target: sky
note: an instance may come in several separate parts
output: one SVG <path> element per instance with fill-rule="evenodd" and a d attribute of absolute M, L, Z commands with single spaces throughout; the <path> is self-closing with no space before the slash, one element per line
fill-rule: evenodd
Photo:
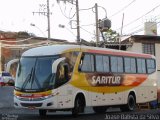
<path fill-rule="evenodd" d="M 94 9 L 89 9 L 93 7 L 97 2 L 98 6 L 98 19 L 102 19 L 106 17 L 111 20 L 112 24 L 111 29 L 115 30 L 119 33 L 121 32 L 122 20 L 123 13 L 124 15 L 123 27 L 122 31 L 122 35 L 144 34 L 143 28 L 144 26 L 144 22 L 149 21 L 153 21 L 157 22 L 158 34 L 159 35 L 160 23 L 159 25 L 160 19 L 160 0 L 79 0 L 80 28 L 80 37 L 85 40 L 90 41 L 92 40 L 95 41 L 95 13 Z M 33 14 L 33 12 L 46 12 L 46 4 L 47 0 L 0 0 L 0 30 L 5 31 L 11 31 L 15 32 L 22 31 L 26 31 L 30 33 L 33 33 L 38 36 L 43 37 L 47 37 L 47 17 L 43 15 Z M 76 40 L 76 29 L 72 29 L 76 27 L 76 18 L 74 15 L 76 10 L 75 5 L 67 2 L 65 3 L 61 0 L 61 2 L 57 3 L 57 0 L 50 0 L 50 13 L 51 11 L 50 20 L 51 34 L 51 38 L 64 39 L 73 42 Z M 63 28 L 59 27 L 60 24 L 65 26 Z M 31 26 L 31 24 L 35 24 L 35 26 Z"/>

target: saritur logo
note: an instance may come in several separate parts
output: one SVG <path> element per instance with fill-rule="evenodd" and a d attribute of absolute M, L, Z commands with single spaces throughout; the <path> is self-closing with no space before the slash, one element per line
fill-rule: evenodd
<path fill-rule="evenodd" d="M 117 86 L 121 85 L 121 78 L 122 80 L 121 76 L 92 76 L 90 83 L 92 86 Z"/>

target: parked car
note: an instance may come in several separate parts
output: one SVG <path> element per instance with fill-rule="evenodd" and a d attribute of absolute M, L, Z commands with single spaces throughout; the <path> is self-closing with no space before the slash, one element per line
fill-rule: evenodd
<path fill-rule="evenodd" d="M 5 85 L 12 85 L 10 86 L 14 85 L 15 80 L 11 75 L 9 72 L 2 71 L 1 73 L 0 71 L 0 81 L 2 82 L 2 86 Z"/>

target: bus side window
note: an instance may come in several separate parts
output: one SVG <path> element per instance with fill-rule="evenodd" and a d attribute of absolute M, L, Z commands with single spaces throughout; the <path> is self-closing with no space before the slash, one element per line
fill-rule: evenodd
<path fill-rule="evenodd" d="M 60 63 L 57 68 L 56 79 L 56 85 L 57 87 L 64 84 L 65 83 L 70 79 L 69 70 L 69 65 L 66 63 Z"/>
<path fill-rule="evenodd" d="M 152 59 L 147 59 L 147 69 L 148 73 L 152 73 L 155 72 L 156 68 L 156 64 L 154 60 Z"/>
<path fill-rule="evenodd" d="M 83 58 L 83 55 L 80 62 L 79 70 L 85 72 L 94 72 L 94 59 L 93 55 L 89 54 L 85 54 Z"/>
<path fill-rule="evenodd" d="M 78 71 L 81 71 L 83 62 L 84 56 L 84 54 L 82 54 L 80 62 L 78 69 Z"/>
<path fill-rule="evenodd" d="M 137 67 L 138 73 L 146 73 L 146 66 L 145 59 L 139 58 L 137 58 Z"/>

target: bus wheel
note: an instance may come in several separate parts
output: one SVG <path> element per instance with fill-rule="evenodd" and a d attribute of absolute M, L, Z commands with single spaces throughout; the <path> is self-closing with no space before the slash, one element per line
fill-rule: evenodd
<path fill-rule="evenodd" d="M 128 97 L 128 101 L 127 108 L 129 111 L 134 111 L 136 107 L 136 102 L 135 98 L 131 93 Z"/>
<path fill-rule="evenodd" d="M 39 111 L 39 115 L 42 116 L 46 116 L 47 110 L 40 109 Z"/>
<path fill-rule="evenodd" d="M 85 100 L 79 98 L 82 98 L 80 97 L 76 97 L 74 107 L 72 110 L 72 115 L 73 117 L 77 117 L 79 113 L 84 111 L 84 105 L 83 101 Z"/>
<path fill-rule="evenodd" d="M 99 106 L 97 107 L 93 107 L 94 112 L 97 113 L 105 113 L 107 109 L 107 107 L 103 106 Z"/>
<path fill-rule="evenodd" d="M 127 105 L 122 106 L 120 107 L 121 111 L 134 111 L 136 107 L 136 102 L 135 98 L 131 93 L 128 97 L 128 100 Z"/>

